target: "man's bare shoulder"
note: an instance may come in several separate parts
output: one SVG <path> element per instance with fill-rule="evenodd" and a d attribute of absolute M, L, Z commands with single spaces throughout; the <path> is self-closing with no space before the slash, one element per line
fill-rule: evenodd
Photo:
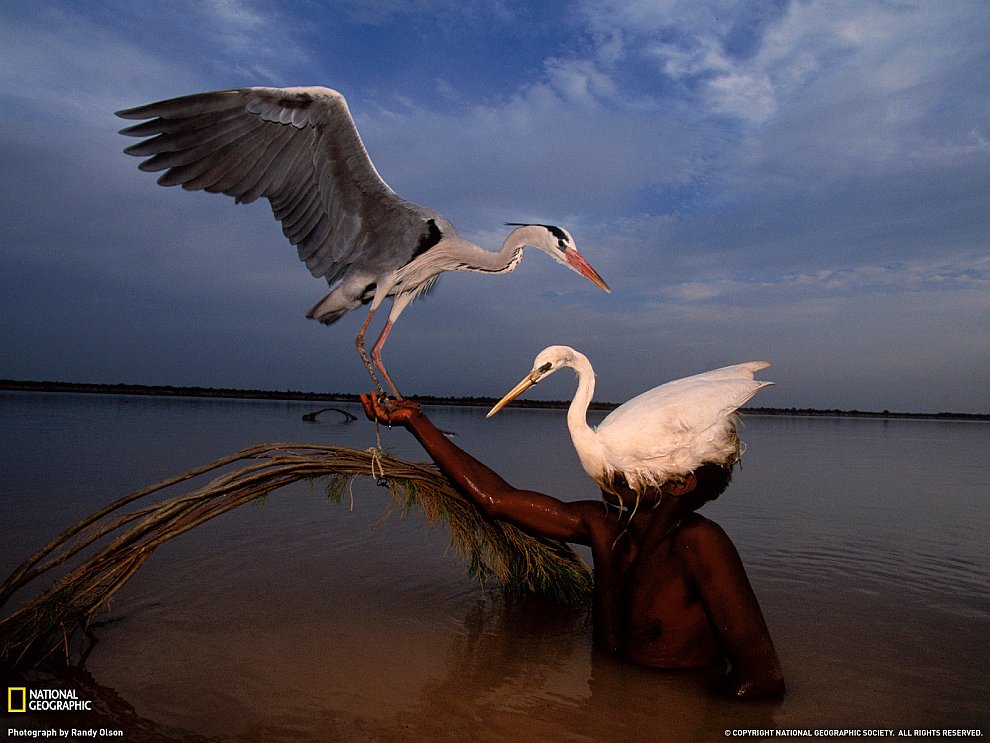
<path fill-rule="evenodd" d="M 677 530 L 677 539 L 730 539 L 720 525 L 702 515 L 695 512 L 682 519 L 681 524 Z"/>
<path fill-rule="evenodd" d="M 717 523 L 694 512 L 684 520 L 674 535 L 674 547 L 682 554 L 698 565 L 723 564 L 728 561 L 734 564 L 739 562 L 738 553 L 731 539 Z"/>
<path fill-rule="evenodd" d="M 610 507 L 602 500 L 582 499 L 566 503 L 565 507 L 569 509 L 571 513 L 581 520 L 587 530 L 588 536 L 594 541 L 595 537 L 612 541 L 621 529 L 621 519 L 615 509 Z"/>

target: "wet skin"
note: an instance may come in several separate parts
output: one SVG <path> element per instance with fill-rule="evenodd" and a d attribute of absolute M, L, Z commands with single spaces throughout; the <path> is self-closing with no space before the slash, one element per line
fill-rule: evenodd
<path fill-rule="evenodd" d="M 515 489 L 495 472 L 453 444 L 412 401 L 384 402 L 371 395 L 361 396 L 367 417 L 389 425 L 401 425 L 413 434 L 458 491 L 491 517 L 505 520 L 533 534 L 591 547 L 594 563 L 593 623 L 595 644 L 631 662 L 664 669 L 696 668 L 718 670 L 717 692 L 740 698 L 776 697 L 785 693 L 781 668 L 762 613 L 733 543 L 718 525 L 694 512 L 705 500 L 694 492 L 696 481 L 692 474 L 683 484 L 665 484 L 660 490 L 644 494 L 630 517 L 636 494 L 619 488 L 623 509 L 615 496 L 603 492 L 603 500 L 562 501 L 539 492 Z"/>

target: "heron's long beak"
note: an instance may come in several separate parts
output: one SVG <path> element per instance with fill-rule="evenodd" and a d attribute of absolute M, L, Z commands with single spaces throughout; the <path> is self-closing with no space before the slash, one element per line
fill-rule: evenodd
<path fill-rule="evenodd" d="M 569 266 L 600 288 L 607 292 L 611 292 L 610 288 L 593 267 L 576 250 L 570 249 L 565 252 L 565 258 Z"/>
<path fill-rule="evenodd" d="M 487 413 L 486 418 L 490 418 L 511 401 L 537 383 L 544 373 L 538 369 L 528 374 Z"/>

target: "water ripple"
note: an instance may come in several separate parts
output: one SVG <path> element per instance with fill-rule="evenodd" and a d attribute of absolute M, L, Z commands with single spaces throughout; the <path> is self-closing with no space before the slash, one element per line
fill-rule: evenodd
<path fill-rule="evenodd" d="M 764 545 L 758 555 L 747 560 L 748 569 L 772 581 L 813 585 L 826 578 L 840 579 L 852 589 L 878 593 L 898 592 L 915 596 L 931 606 L 954 607 L 968 614 L 990 617 L 990 572 L 983 561 L 957 554 L 946 553 L 933 543 L 922 545 L 901 545 L 869 539 L 815 545 L 803 544 L 799 546 Z"/>

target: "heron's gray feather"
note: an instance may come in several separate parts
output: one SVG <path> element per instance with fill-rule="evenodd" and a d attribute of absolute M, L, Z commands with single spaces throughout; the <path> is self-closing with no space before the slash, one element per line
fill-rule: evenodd
<path fill-rule="evenodd" d="M 256 166 L 248 171 L 242 179 L 230 189 L 230 194 L 235 196 L 236 203 L 250 203 L 261 197 L 274 181 L 274 176 L 278 171 L 280 159 L 287 150 L 291 140 L 286 140 L 268 135 L 268 140 L 263 151 L 259 152 L 256 162 Z"/>
<path fill-rule="evenodd" d="M 121 129 L 120 133 L 129 136 L 139 137 L 182 131 L 193 131 L 199 129 L 205 129 L 230 119 L 236 119 L 242 117 L 242 111 L 237 108 L 228 108 L 175 120 L 156 118 L 141 122 Z"/>
<path fill-rule="evenodd" d="M 203 129 L 178 128 L 173 132 L 160 134 L 147 140 L 132 145 L 125 149 L 125 153 L 135 156 L 169 154 L 175 157 L 184 156 L 185 160 L 176 162 L 182 164 L 202 156 L 202 153 L 217 149 L 241 137 L 246 132 L 254 131 L 264 126 L 264 122 L 255 120 L 230 119 Z M 156 161 L 152 160 L 141 163 L 140 168 L 147 171 L 163 169 L 149 166 Z"/>
<path fill-rule="evenodd" d="M 172 161 L 173 167 L 193 166 L 183 171 L 183 184 L 187 189 L 204 188 L 208 191 L 230 193 L 230 188 L 238 183 L 245 173 L 256 170 L 258 157 L 263 153 L 269 138 L 262 122 L 249 122 L 251 126 L 246 125 L 233 129 L 207 142 L 186 149 L 157 155 L 141 164 L 148 169 L 160 162 Z"/>
<path fill-rule="evenodd" d="M 302 204 L 294 211 L 291 219 L 287 218 L 283 223 L 286 236 L 293 244 L 297 245 L 302 242 L 308 237 L 319 220 L 325 218 L 319 205 L 314 208 L 314 204 L 320 200 L 316 194 L 309 203 Z"/>
<path fill-rule="evenodd" d="M 236 185 L 240 183 L 246 173 L 256 173 L 258 160 L 264 152 L 267 139 L 267 132 L 260 130 L 246 133 L 223 148 L 226 156 L 219 166 L 215 166 L 216 170 L 223 170 L 225 174 L 205 190 L 237 196 L 237 192 L 233 190 Z"/>
<path fill-rule="evenodd" d="M 166 119 L 185 118 L 209 112 L 214 112 L 226 109 L 235 109 L 243 107 L 237 96 L 237 90 L 225 90 L 205 93 L 168 99 L 120 111 L 115 115 L 127 119 L 145 119 L 157 117 Z"/>
<path fill-rule="evenodd" d="M 148 158 L 139 166 L 144 170 L 165 171 L 158 180 L 161 184 L 228 194 L 245 203 L 266 197 L 287 238 L 314 275 L 341 280 L 351 269 L 369 275 L 384 275 L 410 261 L 428 219 L 440 216 L 400 198 L 380 177 L 364 147 L 342 95 L 326 88 L 245 88 L 181 97 L 118 112 L 125 119 L 151 119 L 122 129 L 123 134 L 149 138 L 126 149 L 129 154 Z"/>

